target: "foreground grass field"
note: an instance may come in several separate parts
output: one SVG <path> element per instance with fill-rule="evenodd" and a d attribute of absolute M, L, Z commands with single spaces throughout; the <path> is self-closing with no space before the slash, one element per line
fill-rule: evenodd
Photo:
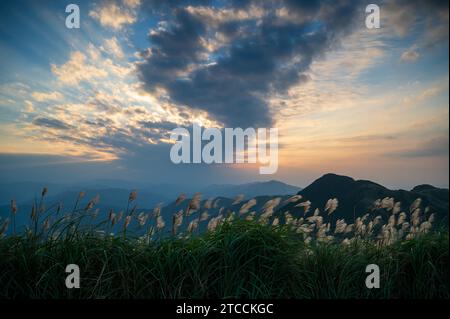
<path fill-rule="evenodd" d="M 10 236 L 0 239 L 0 297 L 5 298 L 242 298 L 449 298 L 448 282 L 449 262 L 448 232 L 431 232 L 406 241 L 401 241 L 385 246 L 365 241 L 354 241 L 347 245 L 332 243 L 305 243 L 302 237 L 285 226 L 272 226 L 240 220 L 220 225 L 215 231 L 187 238 L 168 238 L 147 243 L 131 237 L 106 237 L 87 232 L 64 238 L 36 241 L 34 237 L 20 236 Z M 79 265 L 81 272 L 81 289 L 67 289 L 65 285 L 65 266 L 73 263 Z M 368 264 L 378 264 L 381 272 L 381 288 L 369 289 L 364 285 L 367 274 L 364 270 Z"/>

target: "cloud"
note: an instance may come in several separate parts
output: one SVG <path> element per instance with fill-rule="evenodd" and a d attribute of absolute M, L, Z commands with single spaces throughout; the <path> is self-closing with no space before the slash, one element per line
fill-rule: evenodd
<path fill-rule="evenodd" d="M 418 144 L 416 147 L 407 149 L 401 150 L 387 154 L 387 155 L 396 157 L 407 158 L 432 157 L 439 157 L 443 156 L 448 157 L 449 153 L 449 140 L 448 136 L 439 136 Z"/>
<path fill-rule="evenodd" d="M 141 1 L 139 0 L 123 0 L 124 5 L 125 5 L 131 8 L 135 8 L 139 6 Z"/>
<path fill-rule="evenodd" d="M 437 82 L 425 87 L 421 88 L 420 92 L 416 91 L 412 94 L 404 97 L 402 101 L 404 105 L 413 105 L 426 100 L 434 97 L 444 92 L 448 92 L 449 82 L 448 76 L 438 80 Z"/>
<path fill-rule="evenodd" d="M 420 56 L 420 55 L 416 50 L 416 48 L 411 48 L 403 52 L 400 59 L 404 62 L 414 62 L 418 60 Z"/>
<path fill-rule="evenodd" d="M 448 90 L 448 81 L 443 81 L 443 82 L 439 84 L 426 89 L 417 97 L 421 100 L 422 100 L 435 96 L 440 93 L 446 89 Z"/>
<path fill-rule="evenodd" d="M 126 171 L 117 164 L 105 162 L 95 161 L 88 157 L 81 157 L 64 155 L 23 153 L 0 153 L 0 174 L 2 177 L 2 182 L 35 181 L 41 184 L 50 182 L 63 183 L 67 181 L 74 183 L 78 181 L 84 182 L 87 180 L 109 176 L 121 177 L 125 179 L 129 178 Z M 64 175 L 64 180 L 60 179 Z"/>
<path fill-rule="evenodd" d="M 445 20 L 446 16 L 448 21 L 448 1 L 436 0 L 387 0 L 384 5 L 381 6 L 382 14 L 382 26 L 387 27 L 389 30 L 394 32 L 397 36 L 404 37 L 414 31 L 416 26 L 422 24 L 425 20 L 427 28 L 432 27 L 439 20 Z"/>
<path fill-rule="evenodd" d="M 36 126 L 43 126 L 49 128 L 61 130 L 67 130 L 71 127 L 69 125 L 57 119 L 52 118 L 38 117 L 31 122 Z"/>
<path fill-rule="evenodd" d="M 28 100 L 25 100 L 24 105 L 25 103 L 25 111 L 30 113 L 35 111 L 35 110 L 34 106 L 32 102 Z"/>
<path fill-rule="evenodd" d="M 118 59 L 122 59 L 124 58 L 124 54 L 120 45 L 116 37 L 113 37 L 113 38 L 105 40 L 105 42 L 104 47 L 102 47 L 104 51 L 118 58 Z"/>
<path fill-rule="evenodd" d="M 31 94 L 33 98 L 34 99 L 39 102 L 49 101 L 56 100 L 61 100 L 65 97 L 59 92 L 54 91 L 52 92 L 34 92 Z"/>
<path fill-rule="evenodd" d="M 331 6 L 325 1 L 300 2 L 294 1 L 274 1 L 277 7 L 303 16 L 301 20 L 289 19 L 283 14 L 273 15 L 275 7 L 267 8 L 263 3 L 254 1 L 245 1 L 238 3 L 233 1 L 220 8 L 175 7 L 173 19 L 167 20 L 149 32 L 150 47 L 144 61 L 138 64 L 139 75 L 146 89 L 151 92 L 162 87 L 174 103 L 206 111 L 211 117 L 227 126 L 247 127 L 252 126 L 267 127 L 273 124 L 273 116 L 269 110 L 268 100 L 271 95 L 285 93 L 292 86 L 305 81 L 312 62 L 334 46 L 343 37 L 350 32 L 353 20 L 360 7 L 355 1 L 340 1 Z M 220 43 L 211 49 L 208 43 Z M 238 14 L 245 9 L 247 14 Z"/>
<path fill-rule="evenodd" d="M 171 122 L 167 121 L 156 122 L 146 121 L 143 121 L 139 122 L 139 124 L 146 128 L 151 129 L 155 129 L 161 131 L 161 130 L 170 131 L 178 127 L 179 126 L 178 123 Z"/>
<path fill-rule="evenodd" d="M 59 67 L 53 64 L 51 65 L 51 69 L 53 73 L 57 76 L 59 80 L 65 84 L 73 85 L 77 85 L 80 81 L 88 81 L 94 78 L 102 78 L 107 76 L 107 72 L 105 70 L 98 68 L 93 65 L 87 64 L 85 55 L 79 51 L 76 51 L 71 53 L 69 61 Z"/>
<path fill-rule="evenodd" d="M 420 0 L 388 0 L 382 7 L 382 29 L 387 37 L 395 37 L 406 38 L 409 36 L 415 36 L 415 43 L 413 46 L 402 53 L 400 60 L 404 62 L 415 62 L 429 50 L 437 46 L 448 44 L 449 30 L 449 1 L 435 0 L 428 1 Z"/>
<path fill-rule="evenodd" d="M 129 7 L 124 7 L 119 5 L 114 2 L 108 1 L 102 6 L 90 11 L 89 16 L 99 21 L 102 26 L 106 27 L 110 27 L 116 30 L 122 29 L 125 25 L 132 24 L 136 21 L 136 13 L 132 8 L 136 7 L 139 3 L 139 1 L 128 0 L 123 2 Z"/>

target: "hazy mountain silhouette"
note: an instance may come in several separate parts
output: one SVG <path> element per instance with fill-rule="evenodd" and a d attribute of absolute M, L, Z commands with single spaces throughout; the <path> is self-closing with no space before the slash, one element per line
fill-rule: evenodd
<path fill-rule="evenodd" d="M 256 182 L 237 185 L 226 184 L 224 185 L 212 185 L 207 187 L 200 191 L 204 196 L 205 198 L 210 197 L 215 197 L 220 196 L 227 197 L 231 198 L 241 194 L 245 195 L 246 198 L 249 198 L 259 196 L 265 196 L 288 195 L 295 194 L 302 189 L 297 186 L 290 185 L 279 181 L 273 180 L 263 182 Z"/>
<path fill-rule="evenodd" d="M 9 187 L 1 184 L 0 191 L 0 218 L 7 219 L 10 215 L 10 200 L 15 199 L 18 207 L 17 226 L 29 222 L 29 217 L 34 200 L 39 200 L 43 186 L 48 185 L 48 193 L 45 199 L 46 208 L 50 208 L 60 203 L 64 206 L 63 211 L 70 211 L 74 206 L 80 191 L 85 191 L 85 196 L 78 204 L 78 208 L 85 208 L 90 199 L 99 194 L 100 200 L 96 206 L 100 212 L 100 217 L 112 209 L 117 212 L 124 209 L 127 204 L 127 200 L 131 190 L 137 190 L 137 198 L 132 206 L 136 205 L 139 212 L 143 211 L 147 212 L 160 203 L 163 208 L 163 214 L 168 210 L 172 214 L 172 205 L 178 195 L 183 192 L 190 198 L 197 190 L 201 193 L 203 200 L 220 197 L 224 200 L 222 205 L 229 208 L 235 196 L 242 194 L 248 199 L 259 196 L 268 200 L 270 196 L 281 195 L 292 195 L 299 191 L 299 187 L 293 186 L 277 181 L 258 182 L 238 185 L 215 185 L 202 189 L 184 189 L 179 186 L 159 185 L 144 186 L 140 184 L 138 188 L 132 188 L 129 182 L 124 182 L 125 187 L 108 187 L 109 180 L 101 181 L 90 182 L 84 187 L 78 184 L 71 186 L 53 184 L 46 184 L 40 185 L 34 182 L 15 183 Z M 114 185 L 120 185 L 120 181 L 114 181 Z"/>

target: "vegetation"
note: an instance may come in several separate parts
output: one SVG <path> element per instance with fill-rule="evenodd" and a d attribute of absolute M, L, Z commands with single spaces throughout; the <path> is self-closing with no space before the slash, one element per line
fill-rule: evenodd
<path fill-rule="evenodd" d="M 391 211 L 386 224 L 382 222 L 383 217 L 358 217 L 354 223 L 347 225 L 342 219 L 334 225 L 322 224 L 320 212 L 307 213 L 308 202 L 299 203 L 305 210 L 305 216 L 295 218 L 287 213 L 277 217 L 273 213 L 280 200 L 274 199 L 265 204 L 259 216 L 250 210 L 254 203 L 250 200 L 244 203 L 238 213 L 219 211 L 219 216 L 208 216 L 207 209 L 215 205 L 213 201 L 201 204 L 199 195 L 194 196 L 183 211 L 174 214 L 171 223 L 165 223 L 158 208 L 149 215 L 136 214 L 132 204 L 136 197 L 135 191 L 130 194 L 127 207 L 121 219 L 112 211 L 105 220 L 92 226 L 92 215 L 98 213 L 93 209 L 99 198 L 91 200 L 86 208 L 79 209 L 76 203 L 72 210 L 50 224 L 50 216 L 42 206 L 45 191 L 30 216 L 32 223 L 26 231 L 20 234 L 13 233 L 0 239 L 0 297 L 7 298 L 324 298 L 449 298 L 448 281 L 448 230 L 432 230 L 432 214 L 426 218 L 419 212 L 420 200 L 410 207 L 410 222 L 406 221 L 406 214 L 390 199 L 379 200 L 375 206 Z M 81 289 L 67 289 L 65 285 L 67 264 L 77 264 L 81 270 Z M 379 289 L 368 289 L 365 284 L 366 268 L 370 263 L 380 266 L 381 277 Z M 127 231 L 132 219 L 145 231 L 138 235 Z M 339 202 L 332 198 L 325 207 L 325 212 L 331 215 Z M 183 219 L 193 214 L 199 215 L 181 230 Z M 297 202 L 302 200 L 297 194 L 288 201 Z M 13 218 L 17 209 L 12 202 L 11 211 Z M 202 222 L 206 227 L 202 232 L 198 229 Z M 4 234 L 7 226 L 6 221 L 1 228 Z M 119 231 L 111 232 L 120 223 Z M 183 195 L 176 202 L 185 201 Z M 55 207 L 58 213 L 62 208 Z M 149 219 L 155 219 L 151 225 Z"/>

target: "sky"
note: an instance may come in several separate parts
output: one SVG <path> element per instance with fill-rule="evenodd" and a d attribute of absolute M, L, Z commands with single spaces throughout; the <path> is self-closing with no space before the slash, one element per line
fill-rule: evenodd
<path fill-rule="evenodd" d="M 272 0 L 268 1 L 138 0 L 92 1 L 18 1 L 0 2 L 0 178 L 3 182 L 32 181 L 72 183 L 98 179 L 119 179 L 156 184 L 164 183 L 184 185 L 233 184 L 274 179 L 300 186 L 306 186 L 321 175 L 331 172 L 374 181 L 392 188 L 409 188 L 424 183 L 447 188 L 449 183 L 449 16 L 448 1 L 317 1 Z M 194 122 L 204 127 L 279 128 L 279 168 L 274 175 L 261 175 L 255 164 L 173 164 L 170 160 L 170 130 L 179 127 L 191 127 Z M 367 29 L 365 8 L 371 2 L 380 7 L 381 28 Z M 65 8 L 71 2 L 80 7 L 80 28 L 67 29 Z"/>

